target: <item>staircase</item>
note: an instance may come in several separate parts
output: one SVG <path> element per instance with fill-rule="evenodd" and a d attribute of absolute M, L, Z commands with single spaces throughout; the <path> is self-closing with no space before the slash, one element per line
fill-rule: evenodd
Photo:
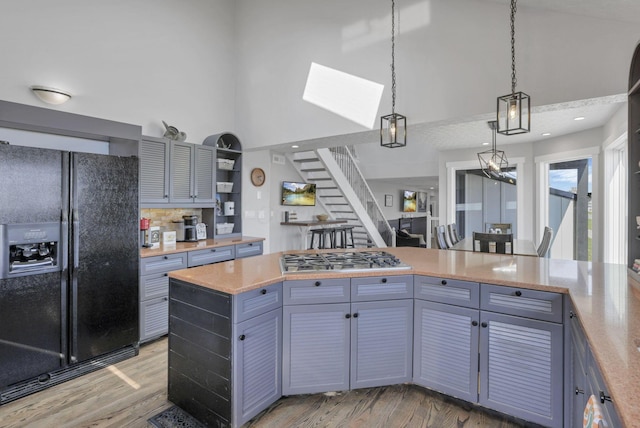
<path fill-rule="evenodd" d="M 346 220 L 348 225 L 354 226 L 353 233 L 355 247 L 385 247 L 391 244 L 392 231 L 358 168 L 348 148 L 344 147 L 338 147 L 329 149 L 324 148 L 308 151 L 292 153 L 287 156 L 302 178 L 307 182 L 316 184 L 317 203 L 329 214 L 330 218 L 338 220 Z"/>

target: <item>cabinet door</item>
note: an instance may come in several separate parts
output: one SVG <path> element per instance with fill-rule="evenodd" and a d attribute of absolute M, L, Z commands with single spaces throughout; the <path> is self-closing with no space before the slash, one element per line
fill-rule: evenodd
<path fill-rule="evenodd" d="M 563 334 L 562 325 L 548 322 L 488 312 L 481 312 L 480 347 L 480 389 L 479 404 L 523 419 L 550 427 L 561 427 L 563 423 Z"/>
<path fill-rule="evenodd" d="M 170 203 L 193 203 L 193 172 L 194 145 L 187 143 L 179 143 L 173 142 L 171 146 L 170 179 Z"/>
<path fill-rule="evenodd" d="M 168 330 L 168 296 L 153 299 L 140 302 L 140 341 L 142 342 L 167 334 Z"/>
<path fill-rule="evenodd" d="M 477 402 L 478 396 L 478 336 L 479 310 L 432 302 L 415 300 L 414 329 L 414 356 L 413 383 L 418 384 L 470 402 Z"/>
<path fill-rule="evenodd" d="M 349 390 L 350 330 L 350 303 L 306 305 L 283 306 L 283 395 L 289 395 Z"/>
<path fill-rule="evenodd" d="M 389 301 L 361 302 L 352 304 L 351 325 L 351 356 L 350 385 L 351 389 L 397 384 L 410 382 L 412 378 L 413 300 L 406 299 Z"/>
<path fill-rule="evenodd" d="M 215 183 L 215 148 L 206 146 L 194 145 L 195 152 L 194 167 L 194 203 L 213 203 L 215 200 L 215 193 L 214 189 Z"/>
<path fill-rule="evenodd" d="M 170 146 L 168 141 L 159 142 L 153 141 L 141 140 L 139 147 L 140 189 L 140 204 L 151 203 L 169 203 L 169 150 Z"/>
<path fill-rule="evenodd" d="M 280 308 L 257 316 L 234 326 L 233 356 L 233 426 L 239 427 L 273 403 L 281 397 L 282 337 L 282 311 Z"/>

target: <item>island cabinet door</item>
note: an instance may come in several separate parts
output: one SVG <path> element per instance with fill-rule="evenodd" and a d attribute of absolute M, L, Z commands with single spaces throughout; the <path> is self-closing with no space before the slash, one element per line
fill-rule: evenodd
<path fill-rule="evenodd" d="M 351 366 L 350 381 L 351 389 L 398 384 L 412 381 L 413 299 L 351 303 Z"/>
<path fill-rule="evenodd" d="M 338 304 L 304 305 L 283 306 L 283 395 L 288 395 L 349 390 L 350 329 L 350 303 L 340 303 Z"/>
<path fill-rule="evenodd" d="M 414 354 L 413 383 L 471 402 L 477 402 L 478 396 L 479 310 L 419 300 L 415 300 L 414 331 Z"/>
<path fill-rule="evenodd" d="M 232 384 L 233 396 L 233 426 L 239 427 L 273 403 L 281 397 L 282 337 L 282 310 L 279 308 L 235 325 L 232 343 L 233 351 L 233 380 Z"/>
<path fill-rule="evenodd" d="M 563 334 L 562 325 L 548 322 L 482 311 L 481 315 L 480 342 L 480 390 L 479 403 L 484 406 L 536 423 L 549 427 L 563 427 Z"/>

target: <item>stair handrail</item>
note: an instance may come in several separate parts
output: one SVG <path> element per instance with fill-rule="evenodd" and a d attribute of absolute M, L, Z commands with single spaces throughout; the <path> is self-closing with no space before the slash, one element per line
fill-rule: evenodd
<path fill-rule="evenodd" d="M 346 146 L 329 147 L 330 152 L 344 174 L 363 206 L 365 207 L 367 214 L 378 227 L 380 234 L 388 246 L 392 246 L 395 233 L 384 215 L 375 197 L 357 164 L 351 150 Z"/>

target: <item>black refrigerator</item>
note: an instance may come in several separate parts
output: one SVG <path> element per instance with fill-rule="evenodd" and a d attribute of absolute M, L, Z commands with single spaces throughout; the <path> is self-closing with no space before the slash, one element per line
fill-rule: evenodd
<path fill-rule="evenodd" d="M 138 353 L 138 263 L 139 250 L 138 197 L 138 158 L 122 157 L 0 144 L 0 405 L 4 403 L 134 355 Z"/>

